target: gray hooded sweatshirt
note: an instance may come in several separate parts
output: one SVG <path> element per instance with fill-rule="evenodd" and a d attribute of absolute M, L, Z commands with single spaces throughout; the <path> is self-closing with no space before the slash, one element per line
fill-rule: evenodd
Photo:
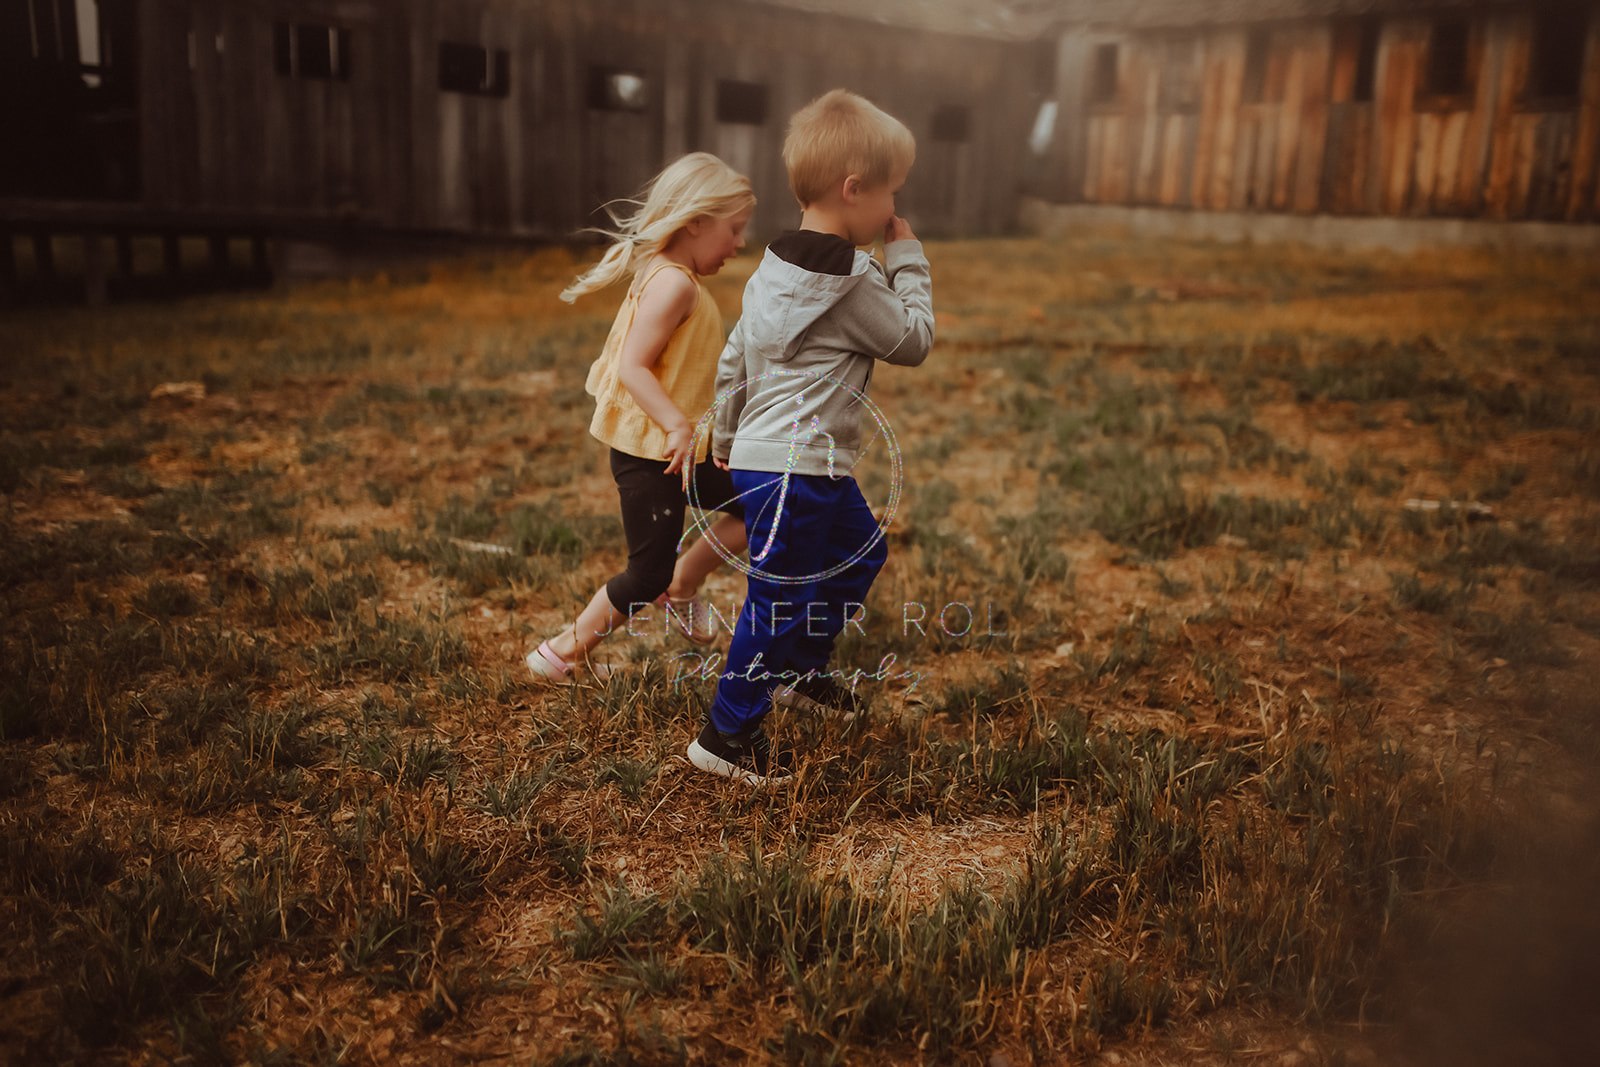
<path fill-rule="evenodd" d="M 863 404 L 876 360 L 912 367 L 923 363 L 935 338 L 929 265 L 919 240 L 900 240 L 885 246 L 885 265 L 858 248 L 849 275 L 820 274 L 788 262 L 769 249 L 744 290 L 742 314 L 729 337 L 718 364 L 711 453 L 736 469 L 844 477 L 852 471 L 862 445 Z"/>

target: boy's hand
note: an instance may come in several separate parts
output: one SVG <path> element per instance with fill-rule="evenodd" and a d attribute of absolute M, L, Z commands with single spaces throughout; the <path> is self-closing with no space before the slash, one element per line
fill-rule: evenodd
<path fill-rule="evenodd" d="M 713 461 L 716 467 L 724 471 L 727 471 L 731 469 L 728 463 L 724 460 L 718 457 L 713 456 Z"/>
<path fill-rule="evenodd" d="M 892 216 L 885 228 L 884 239 L 885 245 L 900 240 L 916 240 L 915 235 L 909 223 L 904 218 L 897 216 Z"/>

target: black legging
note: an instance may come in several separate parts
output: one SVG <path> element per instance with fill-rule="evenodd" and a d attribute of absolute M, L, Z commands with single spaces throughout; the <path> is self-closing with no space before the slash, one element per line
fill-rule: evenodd
<path fill-rule="evenodd" d="M 613 607 L 628 614 L 651 603 L 668 589 L 672 578 L 687 505 L 680 473 L 664 474 L 665 460 L 638 457 L 612 448 L 609 454 L 611 469 L 619 494 L 624 530 L 629 552 L 627 568 L 607 581 L 606 591 Z M 743 512 L 728 472 L 718 468 L 709 458 L 695 467 L 695 499 L 703 511 L 715 510 L 742 517 Z"/>

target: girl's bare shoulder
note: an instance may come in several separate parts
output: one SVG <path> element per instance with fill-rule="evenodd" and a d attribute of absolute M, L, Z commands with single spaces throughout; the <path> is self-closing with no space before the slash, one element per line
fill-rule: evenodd
<path fill-rule="evenodd" d="M 686 315 L 694 306 L 699 296 L 699 283 L 691 277 L 688 271 L 676 265 L 658 259 L 645 265 L 641 272 L 639 298 L 642 305 L 647 304 L 662 311 L 680 311 Z"/>

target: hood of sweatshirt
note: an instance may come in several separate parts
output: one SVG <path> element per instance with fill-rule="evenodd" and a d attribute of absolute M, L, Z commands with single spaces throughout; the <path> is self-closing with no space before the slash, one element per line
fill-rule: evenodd
<path fill-rule="evenodd" d="M 861 249 L 856 249 L 850 274 L 842 275 L 815 272 L 787 261 L 769 249 L 745 289 L 742 315 L 748 320 L 744 326 L 746 339 L 764 359 L 776 363 L 787 362 L 795 353 L 803 336 L 822 316 L 838 304 L 875 268 L 871 255 Z"/>
<path fill-rule="evenodd" d="M 878 361 L 914 367 L 924 361 L 932 342 L 933 321 L 928 265 L 919 242 L 908 240 L 887 245 L 882 267 L 868 252 L 853 248 L 838 256 L 809 238 L 770 247 L 745 287 L 742 314 L 719 360 L 713 448 L 737 469 L 838 477 L 851 472 L 863 446 L 863 401 Z"/>

